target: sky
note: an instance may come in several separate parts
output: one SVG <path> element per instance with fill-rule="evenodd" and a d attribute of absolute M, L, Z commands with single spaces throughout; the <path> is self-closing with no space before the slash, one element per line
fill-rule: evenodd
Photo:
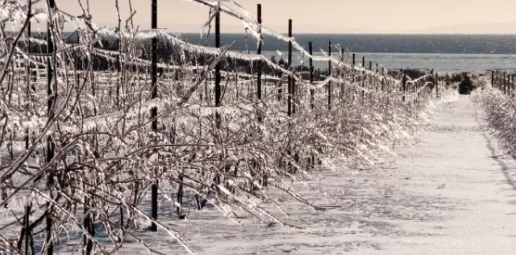
<path fill-rule="evenodd" d="M 288 19 L 293 19 L 295 33 L 440 33 L 495 34 L 516 34 L 516 16 L 514 12 L 516 5 L 516 0 L 397 0 L 235 0 L 252 14 L 256 14 L 256 7 L 257 3 L 262 3 L 264 25 L 276 32 L 287 33 Z M 208 8 L 204 6 L 184 0 L 158 0 L 158 28 L 165 28 L 171 32 L 187 32 L 200 33 L 202 26 L 208 19 Z M 129 17 L 129 1 L 132 1 L 133 8 L 136 12 L 134 23 L 144 29 L 150 28 L 151 0 L 118 0 L 123 21 Z M 94 22 L 114 27 L 117 23 L 117 15 L 115 5 L 116 0 L 90 0 L 90 10 Z M 221 15 L 221 31 L 228 33 L 240 33 L 245 31 L 241 22 L 227 15 Z M 56 0 L 57 8 L 74 15 L 82 14 L 78 1 L 82 1 L 85 7 L 87 0 Z"/>

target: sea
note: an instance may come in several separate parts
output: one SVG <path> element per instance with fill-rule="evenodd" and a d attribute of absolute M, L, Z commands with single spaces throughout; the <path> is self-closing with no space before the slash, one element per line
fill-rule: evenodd
<path fill-rule="evenodd" d="M 309 42 L 312 42 L 314 55 L 327 55 L 329 42 L 334 46 L 339 45 L 348 51 L 346 62 L 351 63 L 351 53 L 355 53 L 357 65 L 361 65 L 363 56 L 367 65 L 371 62 L 387 69 L 392 70 L 409 68 L 451 72 L 493 70 L 516 70 L 516 35 L 415 35 L 371 34 L 302 34 L 294 36 L 295 40 L 307 50 Z M 225 45 L 234 42 L 230 50 L 241 52 L 256 52 L 257 40 L 250 35 L 238 34 L 221 34 L 221 44 Z M 273 37 L 265 36 L 262 51 L 269 58 L 274 57 L 278 62 L 282 57 L 285 61 L 288 56 L 288 44 Z M 183 38 L 194 44 L 214 46 L 214 35 L 200 34 L 180 34 Z M 293 61 L 295 65 L 308 65 L 307 58 L 294 49 L 293 54 Z M 314 62 L 315 68 L 323 69 L 327 68 L 328 62 Z M 337 48 L 332 46 L 332 54 L 336 54 Z"/>

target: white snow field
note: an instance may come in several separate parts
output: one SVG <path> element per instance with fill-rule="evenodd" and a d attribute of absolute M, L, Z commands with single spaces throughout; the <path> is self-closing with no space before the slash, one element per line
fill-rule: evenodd
<path fill-rule="evenodd" d="M 427 129 L 412 146 L 395 149 L 400 157 L 385 157 L 376 169 L 362 170 L 342 169 L 342 171 L 321 173 L 322 179 L 317 182 L 331 194 L 339 194 L 327 199 L 321 199 L 319 193 L 306 189 L 300 193 L 327 210 L 321 213 L 293 201 L 285 204 L 284 208 L 291 216 L 281 219 L 297 227 L 257 224 L 242 218 L 243 227 L 239 226 L 211 208 L 202 212 L 190 214 L 188 222 L 170 222 L 174 225 L 181 224 L 180 229 L 192 249 L 199 254 L 409 254 L 516 254 L 516 187 L 513 179 L 516 175 L 516 165 L 514 160 L 503 156 L 496 139 L 485 130 L 483 111 L 467 96 L 460 96 L 457 101 L 445 104 L 437 112 Z M 175 243 L 158 239 L 151 233 L 141 238 L 167 254 L 185 254 L 183 248 Z M 120 252 L 129 254 L 137 251 L 137 246 L 128 245 Z M 160 217 L 175 217 L 168 215 L 160 215 Z"/>

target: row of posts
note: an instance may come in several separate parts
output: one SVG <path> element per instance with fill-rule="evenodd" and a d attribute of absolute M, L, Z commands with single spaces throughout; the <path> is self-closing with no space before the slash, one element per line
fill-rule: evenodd
<path fill-rule="evenodd" d="M 511 95 L 514 90 L 515 87 L 514 78 L 516 74 L 507 72 L 505 71 L 493 70 L 492 69 L 491 74 L 492 87 L 498 89 L 507 95 Z"/>
<path fill-rule="evenodd" d="M 55 83 L 53 82 L 54 76 L 54 71 L 50 58 L 47 63 L 47 93 L 48 97 L 47 108 L 48 119 L 52 120 L 54 117 L 53 109 L 56 95 L 53 94 Z M 152 85 L 151 98 L 155 100 L 158 96 L 157 67 L 157 37 L 153 37 L 152 42 L 151 65 L 151 79 Z M 503 76 L 498 72 L 493 72 L 493 87 L 497 86 L 503 89 L 505 93 L 510 93 L 514 85 L 513 81 L 514 76 L 504 73 Z M 157 177 L 151 188 L 151 217 L 153 221 L 151 224 L 151 231 L 157 231 L 157 225 L 154 221 L 158 218 L 158 179 Z M 50 202 L 47 203 L 46 231 L 47 255 L 53 255 L 54 247 L 52 240 L 52 206 Z M 296 112 L 294 97 L 296 91 L 295 80 L 289 74 L 288 79 L 288 92 L 287 111 L 289 116 Z M 221 107 L 221 65 L 217 64 L 215 68 L 215 107 Z M 27 205 L 24 219 L 25 243 L 25 254 L 29 254 L 29 230 L 31 205 Z M 259 60 L 257 64 L 257 96 L 258 100 L 262 100 L 262 64 Z M 55 153 L 54 149 L 55 145 L 51 137 L 47 136 L 46 162 L 51 163 Z M 218 10 L 215 17 L 215 47 L 220 49 L 220 13 Z M 152 0 L 151 5 L 151 29 L 157 29 L 157 0 Z M 156 132 L 158 131 L 158 107 L 153 107 L 150 111 L 151 121 L 151 129 Z M 47 34 L 48 32 L 47 40 L 48 46 L 47 50 L 48 54 L 54 54 L 52 32 L 52 27 L 49 20 Z M 314 81 L 314 73 L 313 58 L 309 58 L 309 80 L 311 85 Z M 292 41 L 288 42 L 288 70 L 291 71 L 292 63 Z M 327 108 L 331 111 L 332 99 L 331 95 L 332 89 L 332 83 L 330 82 L 327 87 L 328 94 L 327 101 Z M 53 198 L 52 190 L 54 185 L 53 176 L 49 173 L 47 183 L 50 194 L 50 198 Z M 91 220 L 85 217 L 84 227 L 90 231 L 90 235 L 94 235 L 94 232 Z M 258 24 L 261 26 L 262 22 L 262 6 L 258 3 Z M 314 107 L 314 89 L 310 88 L 310 103 L 312 110 Z M 292 20 L 289 20 L 288 29 L 288 36 L 292 39 Z M 55 0 L 49 0 L 49 6 L 52 10 L 56 8 Z M 332 75 L 332 65 L 331 60 L 328 63 L 328 76 Z M 405 74 L 403 76 L 403 83 L 402 88 L 405 93 L 407 91 Z M 328 43 L 328 57 L 332 55 L 332 42 Z M 257 53 L 259 56 L 262 52 L 262 42 L 260 41 L 258 45 Z M 312 42 L 308 42 L 309 54 L 313 54 Z M 220 116 L 217 113 L 216 120 L 218 128 L 221 123 Z M 87 246 L 92 246 L 92 241 L 84 239 Z M 366 68 L 365 57 L 362 57 L 362 66 Z M 30 37 L 31 31 L 30 22 L 27 29 Z M 355 54 L 353 54 L 353 66 L 355 66 Z M 372 70 L 372 61 L 369 64 L 369 70 Z M 26 143 L 26 147 L 29 146 L 27 133 Z M 439 96 L 439 89 L 436 85 L 436 92 Z M 89 253 L 91 252 L 91 247 L 88 247 Z M 385 70 L 382 67 L 382 76 Z M 260 27 L 258 33 L 262 34 Z M 361 96 L 365 96 L 363 91 Z M 438 79 L 436 74 L 435 81 Z"/>
<path fill-rule="evenodd" d="M 288 89 L 287 112 L 288 116 L 295 114 L 296 110 L 295 97 L 294 97 L 296 90 L 295 79 L 289 75 L 287 91 Z M 152 60 L 151 77 L 153 86 L 152 93 L 152 98 L 157 98 L 158 87 L 156 70 L 157 62 L 156 54 L 157 44 L 156 37 L 152 41 Z M 215 67 L 215 107 L 221 107 L 221 66 L 218 62 Z M 157 178 L 155 182 L 152 186 L 151 218 L 155 221 L 158 217 L 158 205 L 157 201 L 158 183 Z M 257 88 L 256 92 L 258 101 L 262 99 L 262 64 L 260 60 L 257 63 Z M 218 9 L 215 15 L 215 47 L 220 49 L 220 12 Z M 152 0 L 152 29 L 157 29 L 157 0 Z M 158 109 L 155 107 L 151 109 L 152 126 L 152 130 L 157 131 L 157 117 Z M 331 111 L 332 99 L 332 83 L 329 82 L 327 88 L 327 108 Z M 292 71 L 292 41 L 288 42 L 288 55 L 287 70 Z M 257 21 L 259 26 L 258 33 L 261 34 L 262 17 L 262 6 L 258 3 L 257 10 Z M 313 73 L 314 69 L 312 57 L 309 60 L 309 80 L 312 85 L 314 81 L 314 77 Z M 311 96 L 310 101 L 311 108 L 314 109 L 314 89 L 311 87 L 310 92 Z M 288 20 L 288 36 L 292 39 L 292 20 Z M 402 88 L 403 92 L 407 92 L 407 80 L 404 74 Z M 220 114 L 216 114 L 216 126 L 220 129 L 221 121 Z M 437 85 L 438 78 L 435 74 L 434 80 L 436 93 L 439 97 L 439 89 Z M 259 41 L 257 51 L 258 55 L 262 54 L 262 40 Z M 328 76 L 332 76 L 332 65 L 331 60 L 328 63 Z M 332 51 L 332 44 L 330 40 L 328 47 L 328 56 L 331 57 Z M 309 54 L 313 55 L 312 42 L 308 42 Z M 157 232 L 157 225 L 152 221 L 151 230 Z M 362 59 L 362 67 L 366 69 L 365 56 Z M 355 54 L 353 54 L 353 68 L 355 65 Z M 369 70 L 372 70 L 372 62 L 369 62 Z M 364 78 L 363 83 L 365 87 L 365 69 L 363 73 Z M 365 100 L 365 92 L 363 89 L 362 96 Z M 383 67 L 381 73 L 383 76 L 385 71 Z M 279 94 L 283 93 L 281 88 L 278 90 Z M 262 121 L 260 114 L 257 120 Z M 376 63 L 377 71 L 379 73 L 378 65 Z M 342 49 L 342 53 L 344 56 L 344 50 Z M 402 100 L 405 101 L 405 95 Z"/>

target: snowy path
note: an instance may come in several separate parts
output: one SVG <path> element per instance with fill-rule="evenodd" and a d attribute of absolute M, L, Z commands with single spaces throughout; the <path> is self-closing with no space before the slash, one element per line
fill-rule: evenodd
<path fill-rule="evenodd" d="M 371 171 L 340 171 L 322 179 L 325 189 L 339 194 L 340 206 L 321 213 L 306 208 L 293 201 L 286 201 L 286 211 L 293 212 L 286 221 L 305 228 L 301 229 L 273 226 L 253 225 L 252 221 L 245 222 L 246 228 L 237 226 L 216 212 L 192 213 L 190 224 L 184 225 L 189 244 L 200 254 L 344 254 L 483 254 L 516 255 L 516 180 L 516 163 L 511 159 L 498 156 L 502 154 L 495 139 L 482 130 L 482 110 L 476 108 L 469 97 L 461 97 L 458 101 L 445 106 L 435 117 L 428 131 L 412 146 L 397 151 L 400 157 L 392 159 Z M 302 194 L 315 200 L 321 196 L 306 189 Z M 170 248 L 170 243 L 156 242 L 158 246 Z M 178 247 L 168 252 L 181 254 L 182 250 Z M 332 204 L 328 199 L 319 204 Z"/>
<path fill-rule="evenodd" d="M 410 180 L 401 188 L 408 193 L 415 194 L 421 193 L 421 197 L 439 197 L 453 208 L 430 212 L 441 217 L 435 220 L 407 222 L 402 227 L 409 228 L 414 231 L 428 234 L 428 236 L 413 236 L 401 237 L 396 241 L 386 246 L 384 254 L 516 254 L 516 180 L 516 165 L 513 159 L 504 158 L 496 139 L 483 130 L 483 112 L 475 107 L 469 97 L 461 97 L 458 102 L 446 108 L 437 115 L 438 119 L 433 121 L 431 131 L 422 137 L 417 145 L 401 152 L 403 159 L 398 159 L 396 165 L 400 168 L 395 174 L 409 176 Z"/>

